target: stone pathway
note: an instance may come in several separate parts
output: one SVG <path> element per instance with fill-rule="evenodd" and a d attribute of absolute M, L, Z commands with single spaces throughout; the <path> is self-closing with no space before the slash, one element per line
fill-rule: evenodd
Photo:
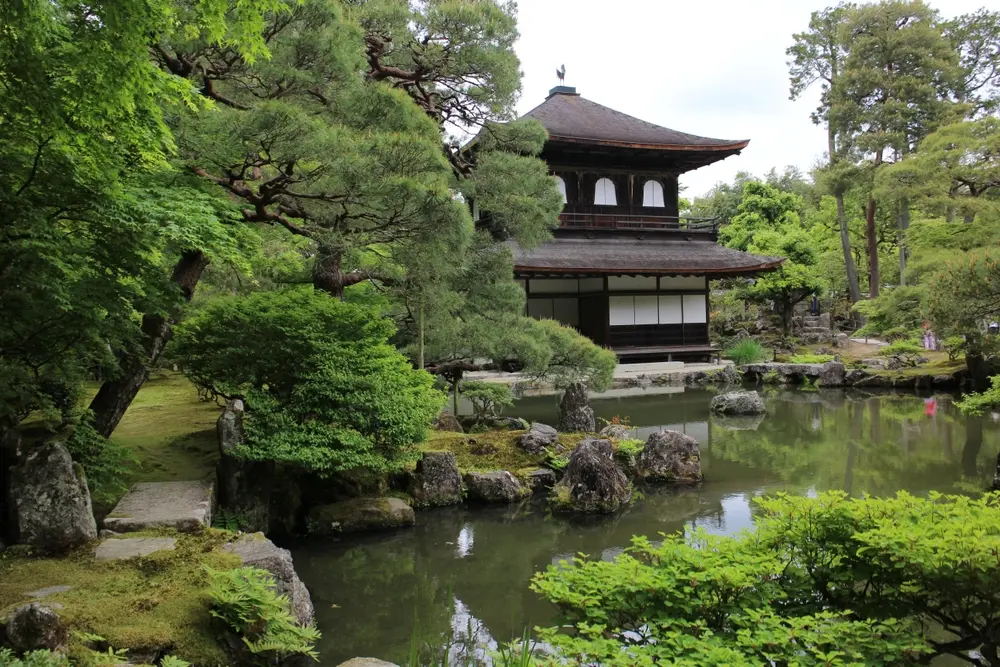
<path fill-rule="evenodd" d="M 144 537 L 142 538 L 109 538 L 100 543 L 95 552 L 95 559 L 99 561 L 114 560 L 123 560 L 131 558 L 147 556 L 158 551 L 169 550 L 174 550 L 176 543 L 176 539 L 167 537 L 155 538 Z"/>
<path fill-rule="evenodd" d="M 121 533 L 139 531 L 159 527 L 172 528 L 181 532 L 192 532 L 203 526 L 210 526 L 213 501 L 213 484 L 208 481 L 172 482 L 142 483 L 134 485 L 103 522 L 104 528 Z"/>

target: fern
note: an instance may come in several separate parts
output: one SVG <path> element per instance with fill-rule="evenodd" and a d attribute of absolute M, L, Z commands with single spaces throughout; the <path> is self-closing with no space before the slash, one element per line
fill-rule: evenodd
<path fill-rule="evenodd" d="M 208 568 L 211 580 L 209 593 L 212 601 L 211 615 L 219 619 L 232 631 L 239 635 L 250 652 L 268 662 L 281 661 L 292 656 L 307 656 L 318 661 L 318 654 L 314 647 L 321 635 L 314 626 L 303 626 L 297 623 L 289 610 L 289 599 L 275 591 L 274 578 L 266 571 L 249 566 L 226 571 L 218 571 Z"/>

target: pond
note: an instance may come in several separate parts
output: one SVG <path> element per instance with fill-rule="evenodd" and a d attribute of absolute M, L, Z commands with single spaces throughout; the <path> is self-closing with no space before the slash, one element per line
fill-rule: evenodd
<path fill-rule="evenodd" d="M 370 656 L 405 664 L 412 641 L 439 650 L 448 644 L 452 657 L 473 645 L 492 645 L 519 637 L 526 627 L 551 623 L 554 609 L 527 588 L 532 575 L 579 552 L 610 560 L 637 534 L 652 535 L 701 528 L 726 535 L 753 525 L 754 497 L 782 490 L 805 494 L 839 488 L 851 494 L 887 495 L 903 489 L 917 494 L 933 490 L 956 493 L 985 487 L 992 476 L 1000 437 L 996 416 L 973 420 L 960 415 L 947 396 L 780 390 L 766 394 L 769 413 L 761 421 L 724 421 L 709 416 L 709 391 L 673 389 L 659 393 L 632 391 L 591 401 L 598 418 L 627 417 L 641 438 L 658 429 L 682 430 L 700 441 L 705 481 L 700 488 L 681 491 L 645 490 L 644 497 L 619 515 L 581 522 L 550 516 L 540 501 L 516 507 L 461 507 L 418 513 L 418 526 L 398 532 L 292 545 L 295 563 L 315 602 L 318 627 L 325 633 L 319 646 L 323 665 L 336 665 L 352 656 Z M 509 413 L 554 424 L 557 397 L 523 398 Z"/>

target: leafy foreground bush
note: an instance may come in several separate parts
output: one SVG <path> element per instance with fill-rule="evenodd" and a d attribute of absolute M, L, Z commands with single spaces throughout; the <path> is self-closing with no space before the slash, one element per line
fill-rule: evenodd
<path fill-rule="evenodd" d="M 70 661 L 65 655 L 58 653 L 54 653 L 48 650 L 39 650 L 27 652 L 22 658 L 18 658 L 13 652 L 8 649 L 0 649 L 0 667 L 70 667 Z"/>
<path fill-rule="evenodd" d="M 416 456 L 415 444 L 424 439 L 431 419 L 437 415 L 445 399 L 426 372 L 414 370 L 403 356 L 387 342 L 393 330 L 391 323 L 368 308 L 347 303 L 309 289 L 280 292 L 266 292 L 216 301 L 182 324 L 177 333 L 175 353 L 182 360 L 184 371 L 196 384 L 215 394 L 245 399 L 247 442 L 235 452 L 248 459 L 282 461 L 322 474 L 361 468 L 379 472 L 397 469 Z"/>
<path fill-rule="evenodd" d="M 991 378 L 991 385 L 986 391 L 966 394 L 962 399 L 955 404 L 964 414 L 978 416 L 982 416 L 988 411 L 1000 409 L 1000 374 Z"/>
<path fill-rule="evenodd" d="M 667 536 L 660 545 L 638 536 L 630 548 L 613 562 L 577 560 L 559 564 L 536 576 L 531 587 L 556 604 L 570 633 L 554 627 L 542 632 L 540 637 L 580 664 L 599 664 L 605 667 L 660 665 L 926 665 L 934 655 L 953 655 L 977 665 L 1000 665 L 1000 497 L 992 494 L 979 500 L 934 494 L 922 499 L 903 493 L 888 499 L 851 499 L 838 491 L 810 498 L 783 495 L 758 501 L 761 510 L 756 529 L 733 537 L 719 537 L 700 532 L 691 537 Z"/>
<path fill-rule="evenodd" d="M 225 571 L 209 570 L 211 581 L 210 594 L 212 605 L 211 614 L 222 621 L 233 632 L 241 638 L 249 652 L 267 664 L 279 664 L 293 656 L 308 656 L 318 661 L 318 654 L 313 647 L 320 637 L 320 632 L 313 627 L 299 625 L 289 611 L 287 597 L 275 593 L 273 577 L 266 571 L 251 567 L 244 567 Z"/>
<path fill-rule="evenodd" d="M 750 338 L 743 338 L 732 345 L 725 350 L 725 356 L 737 365 L 749 364 L 765 359 L 766 355 L 763 347 L 757 340 Z"/>

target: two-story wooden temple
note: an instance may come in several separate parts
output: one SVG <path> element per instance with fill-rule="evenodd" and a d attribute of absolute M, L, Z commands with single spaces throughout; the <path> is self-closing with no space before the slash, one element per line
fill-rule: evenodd
<path fill-rule="evenodd" d="M 705 359 L 715 351 L 709 344 L 709 279 L 752 275 L 779 267 L 783 258 L 755 256 L 718 245 L 715 221 L 678 217 L 678 175 L 737 154 L 749 144 L 748 140 L 731 141 L 695 136 L 649 123 L 585 99 L 569 86 L 553 87 L 545 102 L 526 114 L 545 126 L 550 136 L 542 152 L 563 194 L 565 206 L 552 240 L 530 251 L 514 246 L 516 277 L 526 290 L 528 314 L 538 318 L 552 318 L 572 326 L 596 342 L 615 350 L 620 358 Z"/>

